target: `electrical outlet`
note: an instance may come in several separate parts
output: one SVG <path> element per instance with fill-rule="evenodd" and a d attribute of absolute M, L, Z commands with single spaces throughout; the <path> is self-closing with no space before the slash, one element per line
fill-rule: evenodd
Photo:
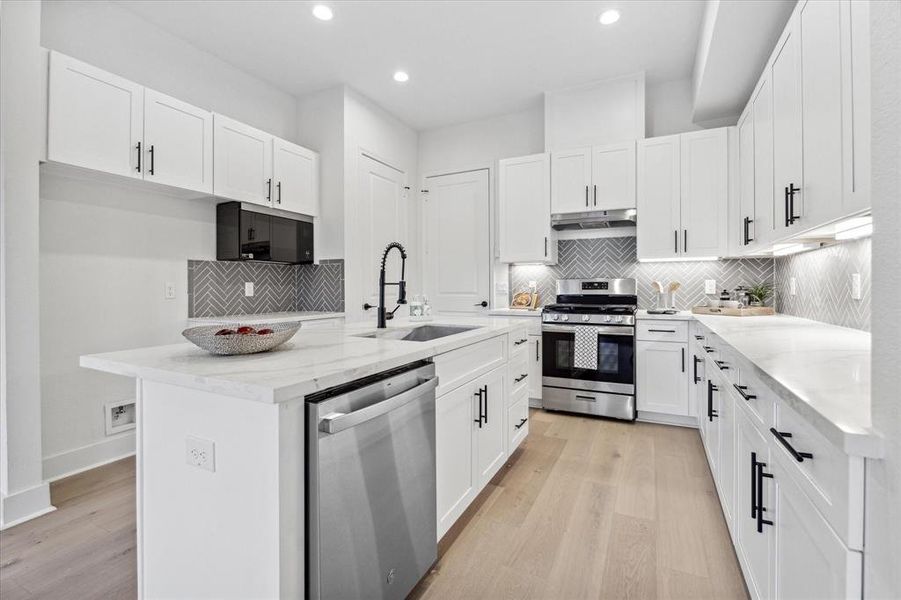
<path fill-rule="evenodd" d="M 213 441 L 191 436 L 186 436 L 186 464 L 197 467 L 211 472 L 215 472 L 215 445 Z"/>
<path fill-rule="evenodd" d="M 252 282 L 245 282 L 244 287 L 244 293 L 246 297 L 250 297 L 254 296 L 254 283 Z"/>
<path fill-rule="evenodd" d="M 134 398 L 129 400 L 107 403 L 105 406 L 105 430 L 107 436 L 112 435 L 135 428 L 136 422 L 136 408 Z"/>
<path fill-rule="evenodd" d="M 861 300 L 862 296 L 861 282 L 861 278 L 859 273 L 852 273 L 851 276 L 851 298 L 854 300 Z"/>
<path fill-rule="evenodd" d="M 174 282 L 165 282 L 165 299 L 176 299 L 176 288 Z"/>
<path fill-rule="evenodd" d="M 795 277 L 791 277 L 789 281 L 789 292 L 791 296 L 793 296 L 797 295 L 797 281 Z"/>
<path fill-rule="evenodd" d="M 716 281 L 713 279 L 708 279 L 704 281 L 704 294 L 716 294 L 717 290 L 716 285 Z"/>

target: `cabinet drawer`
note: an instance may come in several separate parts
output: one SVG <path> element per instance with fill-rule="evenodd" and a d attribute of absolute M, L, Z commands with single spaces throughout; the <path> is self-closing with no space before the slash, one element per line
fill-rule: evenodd
<path fill-rule="evenodd" d="M 511 390 L 511 400 L 515 396 L 524 388 L 528 389 L 529 383 L 529 354 L 526 352 L 518 352 L 511 357 L 508 366 L 508 389 Z"/>
<path fill-rule="evenodd" d="M 688 338 L 688 321 L 650 320 L 639 320 L 637 324 L 636 335 L 638 340 L 651 341 L 687 342 Z"/>
<path fill-rule="evenodd" d="M 518 329 L 513 331 L 508 335 L 509 343 L 509 347 L 508 356 L 512 357 L 517 354 L 525 354 L 528 344 L 528 332 L 526 328 Z"/>
<path fill-rule="evenodd" d="M 508 446 L 507 450 L 508 456 L 518 447 L 524 438 L 528 435 L 529 427 L 529 416 L 528 395 L 527 390 L 522 390 L 514 396 L 513 402 L 508 410 L 507 428 L 508 430 Z"/>
<path fill-rule="evenodd" d="M 507 361 L 508 335 L 501 335 L 439 355 L 434 358 L 437 374 L 439 378 L 439 386 L 436 391 L 436 395 L 440 396 L 481 375 L 501 366 Z"/>
<path fill-rule="evenodd" d="M 774 427 L 767 430 L 771 440 L 772 452 L 782 456 L 784 463 L 793 467 L 786 470 L 849 547 L 856 550 L 862 550 L 863 525 L 864 465 L 863 458 L 845 454 L 841 449 L 830 442 L 811 425 L 782 401 L 776 404 Z"/>
<path fill-rule="evenodd" d="M 773 412 L 776 400 L 776 396 L 762 381 L 750 366 L 744 366 L 739 370 L 737 382 L 732 381 L 732 388 L 736 395 L 736 403 L 744 407 L 751 418 L 755 426 L 766 432 L 773 424 Z"/>
<path fill-rule="evenodd" d="M 708 356 L 717 370 L 721 373 L 725 380 L 732 386 L 740 381 L 739 377 L 740 373 L 738 357 L 734 350 L 720 343 L 713 353 L 708 354 Z"/>

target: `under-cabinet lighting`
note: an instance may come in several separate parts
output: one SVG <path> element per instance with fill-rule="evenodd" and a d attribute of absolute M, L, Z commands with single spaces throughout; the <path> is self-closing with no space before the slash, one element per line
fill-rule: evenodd
<path fill-rule="evenodd" d="M 599 18 L 599 22 L 603 25 L 610 25 L 618 21 L 620 17 L 619 11 L 614 9 L 604 11 Z"/>
<path fill-rule="evenodd" d="M 330 21 L 333 17 L 333 12 L 331 8 L 325 5 L 318 4 L 314 6 L 312 10 L 312 14 L 318 19 L 324 21 Z"/>
<path fill-rule="evenodd" d="M 872 223 L 868 223 L 854 228 L 838 232 L 836 232 L 835 237 L 836 240 L 849 240 L 863 238 L 872 235 L 873 231 Z"/>
<path fill-rule="evenodd" d="M 784 256 L 794 254 L 802 251 L 808 248 L 803 244 L 795 243 L 793 244 L 787 244 L 779 245 L 775 246 L 773 252 L 773 256 Z"/>
<path fill-rule="evenodd" d="M 715 261 L 719 260 L 719 257 L 713 256 L 709 256 L 705 257 L 681 257 L 665 258 L 643 259 L 638 259 L 639 262 L 645 262 L 649 263 L 654 262 L 692 262 Z"/>

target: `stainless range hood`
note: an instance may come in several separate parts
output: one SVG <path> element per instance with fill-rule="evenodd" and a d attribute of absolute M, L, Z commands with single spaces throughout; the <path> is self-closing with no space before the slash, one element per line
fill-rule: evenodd
<path fill-rule="evenodd" d="M 551 223 L 554 230 L 598 229 L 603 228 L 632 227 L 636 226 L 636 209 L 620 209 L 618 210 L 594 211 L 580 213 L 556 214 L 551 214 Z"/>

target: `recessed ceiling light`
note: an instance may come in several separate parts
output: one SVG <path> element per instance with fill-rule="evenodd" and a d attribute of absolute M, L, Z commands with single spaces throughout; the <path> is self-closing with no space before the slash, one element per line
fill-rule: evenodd
<path fill-rule="evenodd" d="M 312 10 L 313 15 L 318 19 L 325 21 L 330 21 L 333 17 L 333 12 L 329 6 L 319 4 L 314 6 Z"/>
<path fill-rule="evenodd" d="M 609 25 L 614 23 L 618 21 L 620 17 L 619 11 L 614 9 L 604 11 L 599 18 L 599 22 L 603 25 Z"/>
<path fill-rule="evenodd" d="M 407 82 L 409 79 L 409 75 L 404 71 L 396 71 L 393 76 L 393 78 L 396 82 L 403 83 Z"/>

